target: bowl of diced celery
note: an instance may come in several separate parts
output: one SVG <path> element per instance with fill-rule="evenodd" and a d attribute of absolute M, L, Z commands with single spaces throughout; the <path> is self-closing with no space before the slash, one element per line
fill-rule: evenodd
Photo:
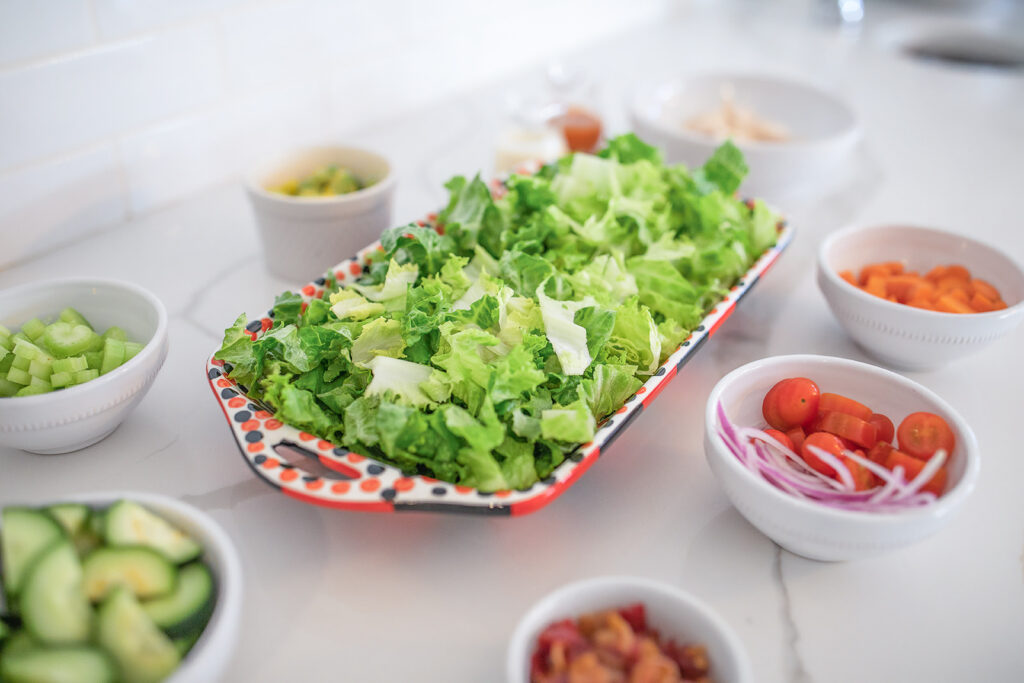
<path fill-rule="evenodd" d="M 46 454 L 64 453 L 84 448 L 108 436 L 127 416 L 147 392 L 167 355 L 167 315 L 164 306 L 153 294 L 136 285 L 111 279 L 79 278 L 34 283 L 0 291 L 0 445 Z"/>
<path fill-rule="evenodd" d="M 239 558 L 228 536 L 214 520 L 193 506 L 156 494 L 115 492 L 72 496 L 59 502 L 6 505 L 0 511 L 0 581 L 5 599 L 0 605 L 0 680 L 12 683 L 36 683 L 42 681 L 156 683 L 195 683 L 222 679 L 237 639 L 241 609 L 243 579 Z"/>
<path fill-rule="evenodd" d="M 391 211 L 395 182 L 393 168 L 386 158 L 368 150 L 342 146 L 320 146 L 297 150 L 254 166 L 246 178 L 246 189 L 254 211 L 264 248 L 265 263 L 269 271 L 287 280 L 305 282 L 322 274 L 330 267 L 379 238 L 382 231 L 391 226 Z"/>

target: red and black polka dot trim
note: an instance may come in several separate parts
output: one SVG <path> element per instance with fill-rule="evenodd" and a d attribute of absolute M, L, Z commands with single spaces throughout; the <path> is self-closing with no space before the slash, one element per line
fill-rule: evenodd
<path fill-rule="evenodd" d="M 211 356 L 206 365 L 206 377 L 244 459 L 257 476 L 290 497 L 308 503 L 341 509 L 386 512 L 413 510 L 513 516 L 528 514 L 542 508 L 571 486 L 663 390 L 683 366 L 733 312 L 737 303 L 770 268 L 793 238 L 792 228 L 781 224 L 777 246 L 767 250 L 679 347 L 623 406 L 600 424 L 593 440 L 577 448 L 549 477 L 526 490 L 484 492 L 422 476 L 408 476 L 396 468 L 353 453 L 275 419 L 269 410 L 246 397 L 247 388 L 227 376 L 231 366 Z M 358 277 L 381 246 L 376 242 L 331 269 L 330 273 L 302 287 L 303 299 L 321 298 L 335 282 L 344 283 Z M 272 311 L 267 316 L 250 322 L 245 328 L 256 338 L 272 326 Z M 435 213 L 419 224 L 441 230 Z M 492 192 L 504 192 L 504 185 L 499 182 Z"/>

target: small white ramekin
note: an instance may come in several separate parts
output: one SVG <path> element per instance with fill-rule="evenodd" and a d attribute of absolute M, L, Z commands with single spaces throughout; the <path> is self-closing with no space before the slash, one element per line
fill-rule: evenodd
<path fill-rule="evenodd" d="M 341 146 L 320 146 L 298 150 L 258 165 L 244 179 L 263 243 L 265 262 L 269 271 L 287 280 L 305 282 L 322 274 L 337 263 L 378 239 L 385 228 L 390 227 L 394 189 L 396 184 L 394 169 L 385 157 L 367 150 Z M 363 182 L 373 182 L 369 187 L 350 193 L 331 197 L 296 197 L 275 192 L 268 189 L 290 180 L 299 180 L 329 163 L 348 168 Z"/>
<path fill-rule="evenodd" d="M 549 594 L 533 605 L 518 623 L 510 641 L 507 656 L 507 683 L 529 683 L 531 657 L 541 632 L 552 623 L 565 619 L 573 619 L 590 612 L 624 607 L 639 602 L 644 604 L 649 622 L 664 638 L 706 646 L 711 667 L 710 676 L 718 683 L 747 683 L 755 680 L 749 660 L 741 641 L 728 624 L 709 607 L 692 596 L 673 586 L 646 578 L 610 576 L 583 580 L 569 584 Z"/>
<path fill-rule="evenodd" d="M 213 613 L 201 636 L 166 683 L 205 683 L 231 679 L 225 674 L 239 637 L 243 597 L 243 572 L 237 551 L 224 529 L 206 513 L 193 506 L 163 495 L 132 491 L 114 491 L 71 495 L 57 500 L 18 502 L 27 506 L 40 506 L 68 502 L 77 502 L 93 507 L 103 507 L 123 499 L 134 501 L 153 511 L 195 539 L 203 549 L 203 558 L 214 575 L 216 591 Z"/>
<path fill-rule="evenodd" d="M 705 419 L 705 454 L 709 465 L 733 505 L 755 527 L 785 549 L 811 559 L 827 561 L 854 560 L 883 554 L 925 539 L 949 523 L 974 489 L 981 465 L 976 438 L 964 419 L 946 402 L 927 388 L 888 370 L 851 360 L 817 355 L 773 356 L 744 365 L 723 377 L 712 390 L 707 403 Z M 806 377 L 817 383 L 821 391 L 842 394 L 868 405 L 873 411 L 887 415 L 897 426 L 908 414 L 921 411 L 943 416 L 955 434 L 956 445 L 950 457 L 946 492 L 930 505 L 894 513 L 883 513 L 841 510 L 795 497 L 771 484 L 742 464 L 718 435 L 717 407 L 720 402 L 733 425 L 756 427 L 765 423 L 762 413 L 763 397 L 776 382 L 789 377 Z"/>
<path fill-rule="evenodd" d="M 842 327 L 866 352 L 890 366 L 910 370 L 934 369 L 979 351 L 991 342 L 1013 330 L 1024 318 L 1024 270 L 1001 251 L 968 237 L 930 228 L 896 225 L 883 226 L 846 229 L 827 238 L 819 250 L 817 281 L 826 301 Z M 963 264 L 975 276 L 984 279 L 997 288 L 1008 306 L 1005 310 L 985 313 L 957 314 L 930 311 L 888 301 L 862 291 L 839 277 L 839 271 L 850 270 L 856 274 L 866 264 L 901 260 L 907 269 L 924 273 L 938 265 Z"/>
<path fill-rule="evenodd" d="M 139 353 L 120 367 L 89 382 L 41 395 L 0 398 L 0 444 L 42 454 L 66 453 L 84 448 L 101 440 L 114 431 L 145 395 L 163 364 L 168 351 L 167 314 L 164 306 L 156 296 L 138 285 L 112 279 L 90 278 L 76 278 L 38 282 L 0 291 L 0 324 L 13 328 L 34 317 L 44 318 L 56 316 L 63 308 L 74 307 L 101 331 L 115 325 L 124 329 L 129 340 L 146 344 Z"/>

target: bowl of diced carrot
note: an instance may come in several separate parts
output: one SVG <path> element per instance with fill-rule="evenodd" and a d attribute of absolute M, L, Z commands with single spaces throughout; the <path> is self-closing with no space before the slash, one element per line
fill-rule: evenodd
<path fill-rule="evenodd" d="M 1013 330 L 1024 318 L 1024 269 L 1004 252 L 966 236 L 930 228 L 896 225 L 849 229 L 830 236 L 820 248 L 818 263 L 818 285 L 841 326 L 864 351 L 890 366 L 912 370 L 934 369 L 976 352 Z"/>

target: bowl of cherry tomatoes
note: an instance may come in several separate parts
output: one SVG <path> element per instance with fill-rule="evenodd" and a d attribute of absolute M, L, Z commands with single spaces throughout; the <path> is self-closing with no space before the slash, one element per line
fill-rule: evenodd
<path fill-rule="evenodd" d="M 723 377 L 710 394 L 706 410 L 705 453 L 710 466 L 731 502 L 746 519 L 778 544 L 798 555 L 824 561 L 852 560 L 878 555 L 921 541 L 946 526 L 973 492 L 980 469 L 976 437 L 961 416 L 936 393 L 896 373 L 858 361 L 815 355 L 769 357 L 743 366 Z"/>

